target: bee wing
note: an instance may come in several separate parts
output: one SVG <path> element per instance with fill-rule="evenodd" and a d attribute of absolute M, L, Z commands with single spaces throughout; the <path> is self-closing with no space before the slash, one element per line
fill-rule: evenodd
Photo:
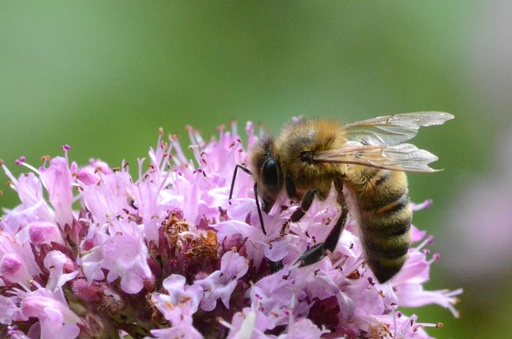
<path fill-rule="evenodd" d="M 414 137 L 417 133 L 419 128 L 434 125 L 440 125 L 449 120 L 454 118 L 452 114 L 441 112 L 417 112 L 413 113 L 408 113 L 385 116 L 349 123 L 344 125 L 347 139 L 359 142 L 365 145 L 397 145 Z"/>
<path fill-rule="evenodd" d="M 428 164 L 439 159 L 435 155 L 425 150 L 419 149 L 411 144 L 406 143 L 391 146 L 379 145 L 363 145 L 345 146 L 341 149 L 333 149 L 320 152 L 314 156 L 314 161 L 322 162 L 342 163 L 359 165 L 399 171 L 428 173 L 438 171 L 429 167 Z"/>

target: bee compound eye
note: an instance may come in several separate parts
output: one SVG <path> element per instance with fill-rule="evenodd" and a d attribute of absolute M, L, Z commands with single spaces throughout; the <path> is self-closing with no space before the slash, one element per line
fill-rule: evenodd
<path fill-rule="evenodd" d="M 280 168 L 279 164 L 276 159 L 272 158 L 269 158 L 263 163 L 262 168 L 262 180 L 264 185 L 270 187 L 277 187 L 279 182 Z"/>

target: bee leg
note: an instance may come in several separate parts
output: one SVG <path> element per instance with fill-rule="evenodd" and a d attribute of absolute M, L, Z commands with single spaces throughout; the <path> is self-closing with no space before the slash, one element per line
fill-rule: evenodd
<path fill-rule="evenodd" d="M 348 213 L 348 208 L 344 202 L 342 205 L 342 210 L 341 214 L 332 230 L 328 235 L 324 243 L 318 244 L 303 253 L 297 262 L 302 262 L 300 266 L 301 267 L 313 264 L 323 259 L 326 255 L 326 251 L 333 252 L 336 247 L 341 233 L 344 228 L 347 219 Z"/>
<path fill-rule="evenodd" d="M 230 190 L 229 198 L 228 200 L 231 205 L 231 199 L 233 194 L 235 181 L 237 174 L 239 168 L 248 174 L 252 176 L 252 172 L 247 168 L 241 165 L 237 164 L 235 168 L 231 185 Z M 261 208 L 258 195 L 257 185 L 255 182 L 254 189 L 254 194 L 256 202 L 257 210 L 262 230 L 265 235 L 267 234 L 265 229 L 262 215 Z"/>
<path fill-rule="evenodd" d="M 333 253 L 337 245 L 339 238 L 347 220 L 348 213 L 348 209 L 345 203 L 342 203 L 342 209 L 341 214 L 332 230 L 328 235 L 324 243 L 325 249 Z"/>
<path fill-rule="evenodd" d="M 230 189 L 230 192 L 228 201 L 230 202 L 231 199 L 233 194 L 234 188 L 234 186 L 238 170 L 239 169 L 243 170 L 245 172 L 250 175 L 252 175 L 252 172 L 247 168 L 241 165 L 237 164 L 234 171 Z"/>
<path fill-rule="evenodd" d="M 300 267 L 308 266 L 317 262 L 324 258 L 326 255 L 325 250 L 324 243 L 320 243 L 311 248 L 303 253 L 300 257 L 296 262 L 296 263 L 301 262 Z"/>
<path fill-rule="evenodd" d="M 309 209 L 311 206 L 313 202 L 315 195 L 319 192 L 317 188 L 313 187 L 307 192 L 301 202 L 301 204 L 300 208 L 295 211 L 292 215 L 291 217 L 291 221 L 295 222 L 301 219 Z"/>
<path fill-rule="evenodd" d="M 269 260 L 268 262 L 269 268 L 271 273 L 274 273 L 280 271 L 284 266 L 283 262 L 282 260 L 275 262 Z"/>
<path fill-rule="evenodd" d="M 301 256 L 296 262 L 302 261 L 301 266 L 306 266 L 314 263 L 322 259 L 325 255 L 325 248 L 324 243 L 316 245 L 310 249 L 304 252 Z M 318 194 L 318 190 L 315 186 L 307 192 L 301 202 L 301 206 L 293 213 L 291 217 L 291 221 L 297 221 L 301 219 L 309 209 L 314 201 L 314 197 Z"/>
<path fill-rule="evenodd" d="M 261 209 L 259 200 L 258 196 L 257 183 L 255 183 L 254 186 L 254 193 L 257 209 L 258 214 L 260 222 L 261 227 L 264 234 L 265 235 L 267 235 L 264 225 Z"/>

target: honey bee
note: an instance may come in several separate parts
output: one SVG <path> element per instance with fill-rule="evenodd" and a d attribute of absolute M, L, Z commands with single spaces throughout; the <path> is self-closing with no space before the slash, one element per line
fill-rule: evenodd
<path fill-rule="evenodd" d="M 261 138 L 249 154 L 249 169 L 237 164 L 231 188 L 231 196 L 237 169 L 242 169 L 253 176 L 255 183 L 254 188 L 260 223 L 265 234 L 261 210 L 268 213 L 279 197 L 286 192 L 289 198 L 300 203 L 300 207 L 291 215 L 291 221 L 299 221 L 309 209 L 315 199 L 325 200 L 334 186 L 336 200 L 341 210 L 340 215 L 325 241 L 306 251 L 299 259 L 301 266 L 310 265 L 325 257 L 326 253 L 334 251 L 349 214 L 355 219 L 359 227 L 367 264 L 379 282 L 384 283 L 397 274 L 404 264 L 411 242 L 411 227 L 412 211 L 409 200 L 406 172 L 435 172 L 428 164 L 438 159 L 434 154 L 405 142 L 416 135 L 420 127 L 439 125 L 453 118 L 451 114 L 440 112 L 418 112 L 386 116 L 345 124 L 329 119 L 296 119 L 287 125 L 276 140 L 271 134 Z"/>

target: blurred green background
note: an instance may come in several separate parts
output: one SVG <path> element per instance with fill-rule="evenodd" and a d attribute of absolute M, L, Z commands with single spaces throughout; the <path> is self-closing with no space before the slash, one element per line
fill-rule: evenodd
<path fill-rule="evenodd" d="M 124 159 L 133 164 L 156 144 L 158 126 L 187 140 L 184 125 L 192 125 L 201 130 L 204 137 L 217 134 L 215 127 L 235 119 L 243 126 L 247 120 L 262 123 L 276 131 L 292 116 L 332 116 L 347 122 L 392 113 L 432 110 L 452 112 L 457 118 L 443 126 L 422 130 L 414 143 L 441 157 L 435 166 L 446 170 L 432 175 L 410 175 L 411 198 L 418 202 L 428 198 L 434 199 L 433 208 L 415 214 L 415 224 L 435 235 L 437 241 L 429 248 L 442 254 L 441 260 L 432 267 L 432 280 L 425 287 L 432 289 L 464 287 L 465 291 L 457 308 L 462 312 L 458 321 L 445 309 L 435 306 L 415 311 L 423 322 L 444 322 L 444 328 L 429 330 L 436 338 L 499 337 L 512 332 L 512 325 L 507 315 L 512 309 L 510 261 L 500 261 L 494 270 L 482 271 L 477 260 L 473 262 L 457 253 L 472 253 L 483 258 L 494 243 L 486 243 L 472 251 L 474 244 L 464 240 L 465 224 L 460 221 L 463 215 L 479 215 L 478 192 L 467 191 L 473 184 L 503 171 L 500 154 L 510 155 L 503 140 L 511 129 L 510 107 L 512 84 L 512 6 L 505 1 L 460 1 L 239 1 L 105 2 L 101 1 L 1 2 L 0 7 L 0 156 L 15 174 L 21 173 L 13 161 L 23 154 L 36 167 L 42 154 L 61 155 L 60 145 L 71 144 L 70 157 L 83 165 L 92 157 L 107 161 L 114 168 Z M 474 233 L 497 229 L 504 239 L 510 239 L 510 218 L 499 223 L 484 220 Z M 13 207 L 18 203 L 17 196 L 6 187 L 7 178 L 0 173 L 1 207 Z M 503 143 L 506 151 L 494 151 Z M 483 181 L 482 190 L 491 195 Z M 510 251 L 510 241 L 503 251 Z"/>

